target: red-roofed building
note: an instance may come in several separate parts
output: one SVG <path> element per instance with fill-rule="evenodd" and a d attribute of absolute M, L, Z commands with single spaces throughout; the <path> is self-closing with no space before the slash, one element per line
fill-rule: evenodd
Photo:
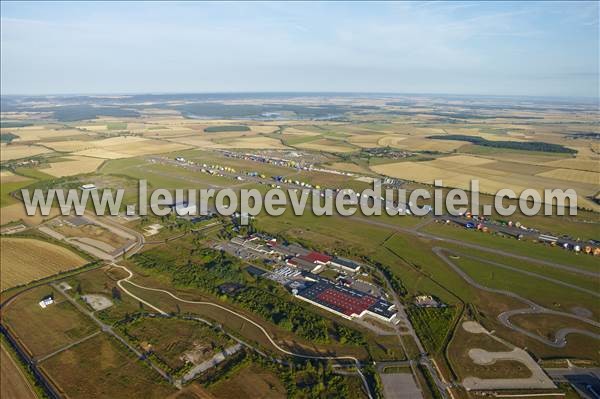
<path fill-rule="evenodd" d="M 342 291 L 330 288 L 317 295 L 318 299 L 330 305 L 340 308 L 341 312 L 348 316 L 353 317 L 360 316 L 367 309 L 377 301 L 376 298 L 370 296 L 366 296 L 359 297 L 351 295 Z"/>
<path fill-rule="evenodd" d="M 307 254 L 300 256 L 300 258 L 317 264 L 325 265 L 330 261 L 332 260 L 332 257 L 327 255 L 316 252 L 311 252 Z"/>

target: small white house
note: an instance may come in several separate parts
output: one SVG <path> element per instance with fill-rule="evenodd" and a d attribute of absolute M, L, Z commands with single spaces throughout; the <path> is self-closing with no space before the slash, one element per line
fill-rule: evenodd
<path fill-rule="evenodd" d="M 45 308 L 50 305 L 54 303 L 52 296 L 48 296 L 44 298 L 39 302 L 39 306 L 42 308 Z"/>
<path fill-rule="evenodd" d="M 90 183 L 91 184 L 85 184 L 79 187 L 83 190 L 87 190 L 88 191 L 97 189 L 95 185 Z"/>

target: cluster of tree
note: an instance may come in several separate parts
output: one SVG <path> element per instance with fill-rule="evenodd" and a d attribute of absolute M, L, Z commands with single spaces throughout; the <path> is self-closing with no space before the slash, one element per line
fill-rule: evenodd
<path fill-rule="evenodd" d="M 311 312 L 309 312 L 303 307 L 288 300 L 283 299 L 271 293 L 256 287 L 248 287 L 235 293 L 234 300 L 245 308 L 259 315 L 277 325 L 302 337 L 315 342 L 328 342 L 328 333 L 327 324 L 324 319 Z"/>
<path fill-rule="evenodd" d="M 439 353 L 444 347 L 455 318 L 457 312 L 455 307 L 429 308 L 421 308 L 413 305 L 406 308 L 410 320 L 417 334 L 428 351 L 432 353 Z"/>
<path fill-rule="evenodd" d="M 136 254 L 132 259 L 142 267 L 168 273 L 171 277 L 173 283 L 180 286 L 192 286 L 214 294 L 218 294 L 218 286 L 225 283 L 239 283 L 244 282 L 239 261 L 223 252 L 201 247 L 189 249 L 181 247 L 176 247 L 173 252 L 156 249 Z M 176 250 L 180 248 L 183 252 Z"/>
<path fill-rule="evenodd" d="M 3 128 L 13 128 L 24 127 L 33 126 L 33 124 L 28 122 L 18 121 L 0 121 L 0 127 Z"/>
<path fill-rule="evenodd" d="M 487 147 L 500 148 L 519 150 L 544 152 L 561 153 L 566 153 L 573 154 L 578 152 L 576 150 L 562 146 L 562 145 L 543 142 L 531 141 L 526 142 L 508 141 L 491 141 L 477 136 L 459 135 L 441 135 L 439 136 L 429 136 L 428 139 L 465 141 L 478 145 Z"/>
<path fill-rule="evenodd" d="M 367 345 L 362 334 L 354 329 L 348 328 L 340 324 L 336 323 L 334 324 L 335 332 L 339 342 L 343 344 L 348 343 L 354 345 Z"/>
<path fill-rule="evenodd" d="M 418 367 L 423 376 L 428 387 L 430 392 L 431 392 L 433 399 L 442 399 L 443 397 L 440 393 L 440 392 L 429 370 L 421 364 L 419 364 Z"/>
<path fill-rule="evenodd" d="M 231 132 L 246 131 L 250 131 L 250 127 L 243 125 L 223 125 L 221 126 L 211 126 L 204 129 L 204 132 L 208 133 L 223 132 Z"/>
<path fill-rule="evenodd" d="M 407 291 L 401 280 L 391 270 L 388 266 L 381 263 L 382 262 L 375 261 L 369 257 L 363 257 L 366 262 L 373 265 L 377 269 L 384 275 L 389 282 L 394 292 L 399 296 L 404 297 L 407 295 Z"/>
<path fill-rule="evenodd" d="M 0 142 L 5 143 L 9 143 L 13 141 L 15 139 L 19 137 L 19 136 L 9 132 L 5 133 L 0 134 Z"/>

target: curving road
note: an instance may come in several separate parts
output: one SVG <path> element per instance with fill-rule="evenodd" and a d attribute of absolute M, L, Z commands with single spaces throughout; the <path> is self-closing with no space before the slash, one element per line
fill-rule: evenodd
<path fill-rule="evenodd" d="M 215 303 L 204 301 L 193 301 L 183 299 L 166 290 L 146 287 L 130 281 L 133 276 L 132 272 L 124 266 L 112 263 L 112 266 L 121 268 L 127 272 L 129 276 L 117 281 L 117 285 L 126 293 L 135 299 L 164 315 L 169 314 L 152 304 L 140 298 L 126 289 L 122 284 L 126 282 L 138 288 L 151 291 L 160 292 L 168 295 L 178 301 L 185 303 L 212 306 L 234 315 L 250 323 L 259 329 L 267 338 L 274 348 L 283 353 L 290 356 L 308 359 L 323 360 L 349 360 L 355 363 L 359 375 L 367 392 L 369 399 L 373 399 L 366 378 L 360 369 L 360 363 L 358 359 L 352 356 L 317 356 L 301 354 L 292 352 L 280 346 L 269 334 L 266 329 L 259 324 L 249 318 L 226 307 Z"/>
<path fill-rule="evenodd" d="M 487 287 L 478 283 L 459 267 L 452 262 L 443 252 L 448 250 L 438 247 L 434 247 L 433 252 L 457 273 L 461 278 L 474 287 L 481 290 L 511 297 L 528 305 L 528 308 L 509 310 L 498 315 L 498 319 L 502 325 L 552 347 L 561 348 L 566 345 L 566 335 L 573 333 L 578 333 L 600 339 L 600 335 L 593 333 L 589 331 L 575 328 L 565 328 L 558 330 L 553 341 L 517 326 L 510 322 L 510 317 L 519 314 L 548 314 L 572 318 L 594 326 L 600 328 L 600 323 L 594 321 L 585 317 L 565 312 L 557 311 L 546 308 L 513 292 L 504 290 Z"/>

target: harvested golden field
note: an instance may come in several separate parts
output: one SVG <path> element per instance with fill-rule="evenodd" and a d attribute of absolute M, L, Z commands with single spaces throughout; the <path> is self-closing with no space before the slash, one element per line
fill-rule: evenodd
<path fill-rule="evenodd" d="M 25 128 L 10 129 L 11 132 L 19 137 L 21 141 L 43 141 L 49 139 L 78 136 L 86 136 L 81 131 L 74 129 L 55 129 L 51 128 L 29 127 L 23 127 Z"/>
<path fill-rule="evenodd" d="M 481 157 L 466 155 L 454 155 L 436 159 L 431 162 L 437 165 L 441 163 L 447 163 L 447 162 L 455 164 L 469 166 L 474 166 L 495 163 L 496 161 L 488 159 Z"/>
<path fill-rule="evenodd" d="M 2 382 L 0 389 L 0 396 L 5 399 L 36 399 L 37 396 L 29 381 L 20 367 L 6 349 L 3 342 L 1 346 L 0 363 L 0 379 Z"/>
<path fill-rule="evenodd" d="M 17 175 L 9 171 L 4 171 L 4 170 L 0 172 L 0 180 L 2 183 L 6 183 L 23 182 L 30 180 L 32 180 L 28 178 L 23 176 Z"/>
<path fill-rule="evenodd" d="M 600 185 L 600 173 L 587 171 L 578 170 L 570 169 L 556 169 L 553 170 L 537 174 L 537 176 L 545 177 L 573 182 L 578 182 L 588 184 L 596 185 Z"/>
<path fill-rule="evenodd" d="M 405 136 L 384 136 L 379 140 L 375 143 L 379 146 L 384 147 L 397 147 L 401 141 L 405 140 L 408 138 Z"/>
<path fill-rule="evenodd" d="M 82 129 L 97 132 L 104 132 L 108 130 L 106 124 L 98 124 L 96 125 L 85 125 L 77 126 L 78 129 Z"/>
<path fill-rule="evenodd" d="M 32 145 L 6 144 L 2 144 L 0 147 L 0 158 L 2 162 L 10 160 L 25 158 L 36 156 L 41 154 L 50 153 L 52 150 L 39 146 Z"/>
<path fill-rule="evenodd" d="M 61 152 L 72 152 L 81 151 L 93 147 L 94 140 L 66 140 L 64 141 L 58 141 L 45 143 L 45 146 L 51 148 L 56 151 Z"/>
<path fill-rule="evenodd" d="M 68 161 L 55 162 L 50 164 L 48 168 L 43 169 L 44 172 L 53 176 L 57 177 L 70 176 L 80 174 L 93 172 L 104 162 L 102 159 L 80 156 L 72 156 L 67 158 Z"/>
<path fill-rule="evenodd" d="M 597 184 L 591 184 L 585 181 L 567 180 L 561 180 L 554 177 L 534 175 L 527 175 L 526 172 L 533 173 L 525 168 L 517 166 L 514 171 L 507 171 L 503 164 L 494 162 L 477 165 L 467 165 L 445 159 L 455 157 L 448 157 L 424 162 L 400 162 L 371 166 L 371 170 L 387 176 L 405 179 L 421 183 L 432 184 L 436 179 L 442 180 L 444 187 L 454 187 L 469 190 L 471 179 L 479 179 L 480 192 L 493 194 L 502 188 L 510 188 L 518 194 L 528 188 L 533 188 L 542 194 L 544 189 L 549 188 L 575 189 L 578 194 L 578 204 L 589 209 L 598 209 L 599 207 L 585 197 L 597 192 Z M 499 165 L 499 169 L 494 169 L 495 165 Z"/>
<path fill-rule="evenodd" d="M 585 171 L 595 172 L 600 173 L 600 159 L 596 160 L 588 159 L 582 159 L 577 158 L 573 159 L 567 159 L 548 162 L 543 165 L 556 167 L 566 169 L 575 169 Z"/>
<path fill-rule="evenodd" d="M 78 255 L 63 247 L 36 239 L 16 238 L 4 237 L 0 242 L 2 251 L 1 252 L 2 274 L 0 280 L 0 289 L 2 290 L 55 274 L 62 271 L 65 271 L 79 267 L 87 263 L 87 261 Z"/>
<path fill-rule="evenodd" d="M 241 138 L 235 139 L 231 141 L 227 141 L 226 143 L 220 143 L 216 145 L 220 148 L 253 149 L 285 149 L 289 148 L 281 143 L 281 141 L 273 138 L 268 137 L 256 136 L 257 137 Z"/>
<path fill-rule="evenodd" d="M 169 138 L 174 137 L 189 136 L 199 133 L 196 130 L 186 127 L 173 126 L 175 127 L 167 127 L 163 129 L 155 127 L 154 128 L 150 127 L 143 130 L 135 130 L 131 132 L 138 134 L 141 134 L 145 137 L 161 137 Z"/>
<path fill-rule="evenodd" d="M 21 203 L 16 203 L 0 208 L 0 220 L 2 225 L 7 224 L 13 222 L 21 221 L 25 224 L 29 226 L 34 226 L 39 224 L 48 219 L 50 219 L 55 216 L 59 213 L 57 208 L 52 208 L 49 216 L 43 216 L 39 215 L 39 211 L 35 216 L 28 216 L 25 211 L 24 205 Z"/>
<path fill-rule="evenodd" d="M 326 139 L 322 139 L 304 143 L 298 144 L 293 146 L 295 147 L 303 149 L 321 151 L 327 152 L 338 153 L 353 152 L 358 150 L 358 148 L 349 146 L 344 144 L 344 142 L 334 140 Z"/>
<path fill-rule="evenodd" d="M 567 159 L 571 159 L 567 156 L 562 154 L 540 153 L 532 152 L 528 153 L 522 152 L 501 152 L 495 153 L 486 153 L 484 156 L 489 159 L 497 160 L 503 162 L 509 162 L 530 165 L 545 165 L 550 162 L 556 161 L 561 162 Z"/>
<path fill-rule="evenodd" d="M 169 139 L 169 141 L 176 143 L 197 147 L 204 148 L 221 148 L 221 146 L 211 141 L 206 138 L 197 136 L 189 136 L 185 137 Z"/>
<path fill-rule="evenodd" d="M 144 155 L 162 153 L 186 149 L 190 147 L 184 145 L 139 137 L 125 136 L 120 136 L 107 139 L 85 142 L 86 149 L 80 150 L 74 153 L 74 155 L 92 157 L 106 159 L 112 159 L 132 157 Z"/>
<path fill-rule="evenodd" d="M 462 141 L 444 140 L 430 139 L 418 137 L 409 137 L 404 140 L 398 142 L 391 146 L 402 149 L 416 151 L 430 151 L 449 152 L 457 149 L 467 143 Z"/>
<path fill-rule="evenodd" d="M 387 136 L 376 134 L 364 134 L 362 135 L 353 135 L 347 139 L 348 142 L 359 147 L 365 148 L 369 148 L 378 147 L 380 139 Z"/>
<path fill-rule="evenodd" d="M 251 125 L 253 126 L 249 126 L 252 132 L 267 134 L 272 133 L 279 129 L 277 126 L 259 125 Z"/>
<path fill-rule="evenodd" d="M 286 127 L 284 130 L 284 134 L 294 135 L 309 136 L 317 136 L 321 134 L 317 132 L 305 130 L 303 129 Z"/>
<path fill-rule="evenodd" d="M 75 154 L 80 156 L 93 157 L 103 159 L 116 159 L 125 158 L 128 156 L 125 156 L 121 153 L 100 148 L 93 148 L 85 150 L 76 152 Z"/>

